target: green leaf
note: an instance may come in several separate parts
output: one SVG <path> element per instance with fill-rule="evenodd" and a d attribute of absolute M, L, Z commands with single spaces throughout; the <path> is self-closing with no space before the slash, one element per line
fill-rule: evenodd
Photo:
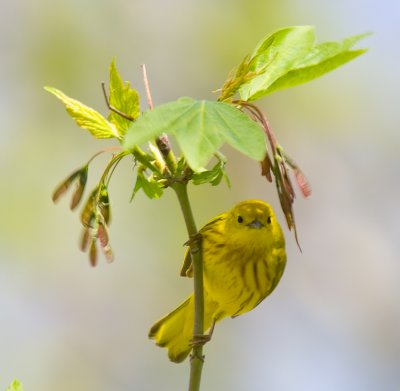
<path fill-rule="evenodd" d="M 135 196 L 141 188 L 145 194 L 151 199 L 157 199 L 161 197 L 163 193 L 163 189 L 161 185 L 151 177 L 147 178 L 143 172 L 138 172 L 135 186 L 131 198 L 131 202 Z"/>
<path fill-rule="evenodd" d="M 140 114 L 139 96 L 136 90 L 131 88 L 129 82 L 124 83 L 120 75 L 117 70 L 115 60 L 113 60 L 110 67 L 110 91 L 109 102 L 111 106 L 135 120 Z M 114 124 L 118 130 L 119 134 L 124 135 L 131 123 L 131 121 L 112 111 L 107 119 Z"/>
<path fill-rule="evenodd" d="M 315 46 L 314 28 L 310 26 L 296 26 L 279 30 L 268 36 L 258 45 L 253 54 L 250 71 L 254 73 L 262 73 L 240 86 L 240 94 L 242 99 L 248 101 L 260 98 L 280 89 L 287 88 L 310 81 L 350 61 L 365 52 L 366 49 L 350 50 L 357 42 L 370 34 L 362 34 L 347 38 L 341 42 L 326 42 Z"/>
<path fill-rule="evenodd" d="M 209 183 L 213 186 L 217 186 L 224 177 L 227 182 L 229 186 L 229 181 L 226 175 L 224 167 L 225 163 L 220 160 L 211 170 L 207 170 L 199 173 L 195 173 L 192 178 L 192 183 L 195 185 L 200 185 L 205 183 Z"/>
<path fill-rule="evenodd" d="M 138 173 L 138 175 L 136 179 L 135 185 L 132 193 L 130 201 L 132 202 L 138 192 L 142 187 L 142 179 Z"/>
<path fill-rule="evenodd" d="M 266 94 L 269 94 L 280 89 L 289 88 L 312 80 L 321 76 L 350 61 L 366 52 L 367 49 L 349 50 L 356 42 L 369 34 L 364 34 L 348 38 L 341 43 L 333 42 L 326 42 L 315 47 L 309 54 L 309 55 L 296 65 L 296 67 L 277 80 L 266 90 Z"/>
<path fill-rule="evenodd" d="M 108 121 L 99 113 L 93 109 L 76 100 L 69 97 L 59 90 L 52 87 L 45 87 L 45 90 L 53 94 L 65 104 L 66 109 L 70 116 L 74 119 L 78 126 L 89 131 L 95 138 L 122 138 L 122 135 L 118 131 L 114 124 Z"/>
<path fill-rule="evenodd" d="M 261 69 L 265 69 L 260 75 L 250 80 L 250 82 L 244 84 L 240 89 L 240 94 L 242 99 L 248 101 L 253 100 L 263 95 L 263 91 L 265 90 L 280 77 L 292 69 L 298 59 L 304 57 L 310 50 L 314 43 L 314 28 L 311 26 L 295 26 L 281 29 L 269 35 L 259 43 L 251 57 L 253 59 L 252 64 L 251 71 L 258 73 Z"/>
<path fill-rule="evenodd" d="M 123 143 L 125 147 L 131 149 L 156 137 L 165 132 L 169 133 L 174 135 L 189 166 L 195 171 L 201 171 L 206 165 L 214 154 L 225 142 L 249 157 L 260 161 L 264 158 L 266 151 L 264 134 L 259 125 L 233 106 L 227 103 L 202 100 L 198 101 L 191 98 L 181 98 L 176 101 L 167 103 L 159 106 L 153 110 L 145 113 L 129 128 Z"/>
<path fill-rule="evenodd" d="M 13 380 L 13 381 L 10 385 L 6 390 L 7 391 L 24 391 L 22 384 L 17 380 Z"/>

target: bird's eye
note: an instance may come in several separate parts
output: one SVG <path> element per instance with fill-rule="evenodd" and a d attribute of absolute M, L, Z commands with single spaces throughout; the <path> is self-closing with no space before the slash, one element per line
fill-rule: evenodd
<path fill-rule="evenodd" d="M 240 214 L 237 218 L 238 223 L 242 223 L 243 221 L 242 215 L 241 217 Z"/>
<path fill-rule="evenodd" d="M 271 216 L 268 216 L 267 221 L 268 224 L 271 224 Z"/>

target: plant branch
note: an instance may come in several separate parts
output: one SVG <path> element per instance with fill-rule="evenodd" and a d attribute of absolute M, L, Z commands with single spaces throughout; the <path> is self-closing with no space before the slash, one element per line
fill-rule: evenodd
<path fill-rule="evenodd" d="M 174 154 L 171 148 L 167 134 L 163 134 L 156 139 L 156 145 L 165 161 L 166 164 L 171 174 L 174 174 L 176 169 L 176 159 Z M 153 104 L 150 87 L 147 75 L 147 72 L 145 64 L 142 64 L 143 77 L 146 94 L 148 105 L 150 110 L 153 110 Z"/>
<path fill-rule="evenodd" d="M 124 149 L 120 146 L 111 146 L 106 148 L 105 148 L 97 152 L 88 160 L 87 164 L 89 165 L 95 158 L 104 153 L 107 153 L 115 151 L 121 151 Z"/>
<path fill-rule="evenodd" d="M 132 122 L 134 121 L 134 118 L 124 113 L 116 108 L 110 104 L 107 94 L 104 81 L 101 84 L 103 93 L 106 103 L 107 106 L 110 111 L 114 112 L 124 118 Z"/>
<path fill-rule="evenodd" d="M 107 187 L 110 177 L 109 177 L 107 181 L 107 175 L 108 177 L 110 171 L 112 172 L 114 168 L 115 165 L 119 163 L 121 159 L 130 154 L 131 154 L 131 152 L 127 150 L 123 150 L 123 151 L 116 155 L 112 157 L 103 173 L 99 182 L 100 185 L 102 184 Z M 101 185 L 100 187 L 99 185 L 99 190 L 97 194 L 97 201 L 100 195 Z"/>
<path fill-rule="evenodd" d="M 146 94 L 148 105 L 150 110 L 154 109 L 153 108 L 153 104 L 150 89 L 145 63 L 141 65 L 142 68 L 144 83 Z"/>
<path fill-rule="evenodd" d="M 188 244 L 189 244 L 192 261 L 194 285 L 194 324 L 193 337 L 203 335 L 204 331 L 204 300 L 203 277 L 203 270 L 200 238 L 196 227 L 187 191 L 187 183 L 182 183 L 176 182 L 171 186 L 174 190 L 176 194 L 184 217 L 189 238 Z M 201 374 L 204 361 L 203 350 L 203 346 L 199 344 L 193 345 L 192 354 L 190 360 L 190 368 L 189 391 L 196 391 L 200 390 Z"/>
<path fill-rule="evenodd" d="M 277 140 L 269 125 L 268 121 L 265 116 L 257 106 L 253 104 L 247 102 L 241 101 L 236 101 L 233 103 L 238 103 L 245 108 L 251 112 L 260 122 L 261 123 L 266 134 L 270 144 L 272 152 L 272 155 L 275 156 L 277 152 L 278 145 Z"/>

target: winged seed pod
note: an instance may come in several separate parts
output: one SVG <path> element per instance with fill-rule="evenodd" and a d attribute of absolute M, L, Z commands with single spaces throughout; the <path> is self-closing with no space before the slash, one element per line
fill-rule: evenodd
<path fill-rule="evenodd" d="M 53 193 L 52 198 L 53 202 L 56 203 L 62 195 L 64 195 L 69 189 L 76 179 L 82 175 L 82 171 L 85 170 L 87 176 L 87 166 L 85 166 L 75 171 L 66 178 L 62 183 L 57 186 Z"/>
<path fill-rule="evenodd" d="M 91 193 L 88 198 L 84 207 L 82 210 L 80 217 L 81 222 L 83 226 L 87 228 L 91 228 L 93 227 L 96 215 L 96 199 L 98 191 L 98 190 L 97 186 Z"/>
<path fill-rule="evenodd" d="M 297 184 L 300 190 L 304 197 L 306 197 L 306 198 L 311 195 L 311 186 L 304 174 L 293 159 L 285 153 L 285 151 L 280 147 L 279 146 L 279 151 L 280 155 L 293 171 Z"/>
<path fill-rule="evenodd" d="M 107 224 L 106 226 L 105 222 L 100 219 L 97 229 L 97 237 L 98 239 L 103 252 L 108 262 L 112 262 L 113 260 L 113 253 L 111 248 L 109 244 L 109 238 Z"/>
<path fill-rule="evenodd" d="M 80 219 L 83 226 L 80 243 L 80 249 L 85 252 L 89 249 L 89 258 L 91 266 L 96 266 L 98 253 L 96 243 L 99 241 L 100 246 L 108 262 L 113 262 L 113 253 L 111 248 L 109 245 L 108 224 L 111 216 L 108 190 L 104 183 L 101 183 L 91 192 L 81 213 Z"/>
<path fill-rule="evenodd" d="M 261 161 L 261 175 L 266 177 L 268 181 L 268 182 L 272 182 L 272 163 L 268 154 L 269 153 L 267 153 L 263 161 Z"/>
<path fill-rule="evenodd" d="M 90 240 L 91 240 L 90 228 L 84 227 L 81 234 L 80 247 L 80 248 L 82 252 L 86 252 L 88 248 Z"/>
<path fill-rule="evenodd" d="M 92 238 L 92 240 L 89 253 L 89 258 L 91 266 L 95 267 L 97 264 L 97 252 L 96 239 L 94 238 Z"/>
<path fill-rule="evenodd" d="M 77 207 L 82 198 L 83 192 L 84 192 L 87 181 L 88 173 L 88 165 L 86 165 L 79 171 L 78 180 L 76 184 L 75 190 L 72 196 L 70 205 L 70 209 L 73 210 Z"/>
<path fill-rule="evenodd" d="M 303 173 L 300 169 L 295 169 L 294 172 L 295 178 L 299 188 L 305 198 L 311 195 L 312 189 L 311 191 L 311 186 L 309 182 Z"/>
<path fill-rule="evenodd" d="M 110 204 L 108 191 L 107 187 L 103 184 L 101 188 L 99 197 L 97 205 L 98 211 L 98 212 L 102 217 L 103 218 L 106 225 L 110 223 L 111 217 Z"/>
<path fill-rule="evenodd" d="M 109 242 L 109 238 L 108 231 L 106 226 L 103 222 L 99 222 L 97 229 L 97 237 L 100 243 L 101 247 L 105 247 L 107 246 Z"/>

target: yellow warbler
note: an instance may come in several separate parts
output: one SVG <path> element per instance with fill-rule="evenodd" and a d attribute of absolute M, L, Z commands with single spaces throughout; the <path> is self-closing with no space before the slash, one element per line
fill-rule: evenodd
<path fill-rule="evenodd" d="M 251 310 L 267 297 L 274 289 L 282 276 L 286 262 L 285 241 L 280 227 L 271 206 L 261 201 L 255 200 L 240 202 L 232 210 L 215 217 L 199 231 L 201 235 L 201 248 L 203 259 L 204 281 L 204 329 L 208 330 L 218 321 L 228 316 L 235 317 Z M 174 362 L 181 362 L 187 357 L 191 350 L 191 340 L 193 336 L 194 318 L 194 297 L 192 294 L 177 308 L 154 324 L 149 333 L 149 337 L 155 340 L 157 345 L 167 348 L 170 360 Z M 183 275 L 192 276 L 192 269 L 189 265 L 191 253 L 187 252 L 182 272 Z"/>

